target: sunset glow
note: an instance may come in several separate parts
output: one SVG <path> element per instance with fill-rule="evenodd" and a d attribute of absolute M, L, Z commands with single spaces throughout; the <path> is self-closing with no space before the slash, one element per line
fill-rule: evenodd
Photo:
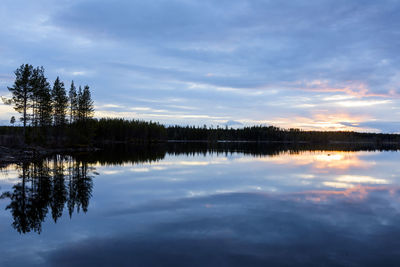
<path fill-rule="evenodd" d="M 13 72 L 20 64 L 28 62 L 44 66 L 51 84 L 58 74 L 67 87 L 73 79 L 77 84 L 86 83 L 92 87 L 95 104 L 95 117 L 108 117 L 157 121 L 165 125 L 226 126 L 237 128 L 254 125 L 272 125 L 285 128 L 300 128 L 305 130 L 383 132 L 399 132 L 400 120 L 399 76 L 396 43 L 397 29 L 388 10 L 396 10 L 398 4 L 394 2 L 378 5 L 372 2 L 362 3 L 352 1 L 342 5 L 334 1 L 326 8 L 324 4 L 304 1 L 287 3 L 283 6 L 271 2 L 231 1 L 227 10 L 225 3 L 192 0 L 153 4 L 119 0 L 115 2 L 100 1 L 96 5 L 86 0 L 49 2 L 41 0 L 35 4 L 21 4 L 6 0 L 0 8 L 2 16 L 0 50 L 4 52 L 0 64 L 0 96 L 10 97 L 7 87 L 12 85 L 14 78 Z M 20 117 L 13 109 L 0 103 L 0 123 L 8 126 L 11 116 Z"/>

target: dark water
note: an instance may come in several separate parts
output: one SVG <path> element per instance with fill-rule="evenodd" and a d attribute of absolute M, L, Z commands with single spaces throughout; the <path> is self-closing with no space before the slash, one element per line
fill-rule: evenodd
<path fill-rule="evenodd" d="M 174 144 L 176 145 L 109 149 L 93 154 L 59 155 L 34 162 L 8 166 L 0 172 L 0 266 L 400 266 L 400 152 L 385 149 L 377 150 L 367 147 L 293 147 L 244 144 L 210 146 L 203 144 Z"/>

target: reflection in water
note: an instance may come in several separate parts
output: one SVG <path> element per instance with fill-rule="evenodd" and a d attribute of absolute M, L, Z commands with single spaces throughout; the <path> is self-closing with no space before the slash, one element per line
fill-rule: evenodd
<path fill-rule="evenodd" d="M 14 219 L 13 226 L 18 232 L 23 233 L 34 231 L 40 233 L 42 229 L 42 225 L 50 209 L 52 217 L 55 223 L 62 215 L 66 204 L 70 218 L 75 210 L 87 212 L 93 184 L 92 177 L 88 175 L 90 169 L 89 165 L 120 165 L 158 162 L 168 155 L 208 155 L 212 154 L 221 155 L 226 155 L 238 152 L 255 156 L 254 158 L 239 158 L 236 162 L 249 162 L 263 161 L 285 165 L 311 165 L 316 169 L 321 169 L 325 171 L 332 169 L 340 169 L 345 170 L 351 167 L 364 167 L 371 163 L 362 162 L 355 153 L 334 150 L 340 148 L 355 151 L 362 149 L 397 149 L 390 147 L 371 147 L 363 145 L 350 146 L 336 145 L 324 146 L 328 151 L 320 151 L 323 147 L 304 145 L 293 146 L 282 144 L 226 143 L 193 143 L 189 144 L 173 143 L 159 145 L 113 146 L 94 153 L 82 153 L 71 156 L 65 156 L 57 155 L 53 157 L 33 162 L 26 162 L 19 164 L 17 168 L 20 179 L 13 187 L 13 191 L 2 193 L 1 198 L 9 198 L 12 202 L 5 208 L 10 209 Z M 352 182 L 364 183 L 387 184 L 387 180 L 364 176 L 341 175 L 333 181 L 323 182 L 325 186 L 336 188 L 350 188 L 354 186 Z M 174 164 L 182 166 L 205 166 L 210 162 L 194 161 L 179 161 Z M 131 168 L 131 172 L 148 172 L 150 168 Z M 151 168 L 164 170 L 165 166 L 155 166 Z M 117 174 L 112 171 L 105 171 L 104 174 Z M 175 177 L 173 181 L 179 181 Z M 162 165 L 168 164 L 165 161 Z"/>
<path fill-rule="evenodd" d="M 397 145 L 383 145 L 379 146 L 372 144 L 354 144 L 350 145 L 340 144 L 316 145 L 310 144 L 301 144 L 265 143 L 245 143 L 241 142 L 235 143 L 221 143 L 174 143 L 143 145 L 119 145 L 107 146 L 102 150 L 89 154 L 80 154 L 74 155 L 78 160 L 103 165 L 115 165 L 145 163 L 157 162 L 165 158 L 166 154 L 175 156 L 182 155 L 190 156 L 201 155 L 205 156 L 210 154 L 221 155 L 230 155 L 234 153 L 239 153 L 245 155 L 253 156 L 256 158 L 273 157 L 278 160 L 286 159 L 285 163 L 292 159 L 296 159 L 293 155 L 300 155 L 300 159 L 305 159 L 306 162 L 315 161 L 321 163 L 320 168 L 329 167 L 329 162 L 335 167 L 339 167 L 344 161 L 348 161 L 345 166 L 352 166 L 358 162 L 353 162 L 354 158 L 347 158 L 355 153 L 351 154 L 348 152 L 367 151 L 397 151 L 400 147 Z M 309 156 L 313 154 L 317 154 L 314 156 Z"/>
<path fill-rule="evenodd" d="M 6 266 L 255 266 L 379 266 L 400 266 L 400 255 L 398 251 L 400 244 L 400 172 L 398 165 L 400 154 L 395 152 L 364 151 L 359 147 L 322 147 L 277 145 L 273 144 L 200 144 L 168 144 L 144 146 L 123 146 L 88 154 L 60 155 L 30 163 L 22 163 L 4 170 L 10 173 L 11 179 L 0 173 L 0 184 L 2 192 L 0 215 L 0 266 Z M 96 193 L 92 192 L 94 168 L 101 174 L 96 180 Z M 18 235 L 10 225 L 10 221 L 19 233 L 37 232 L 42 234 Z M 91 215 L 75 216 L 80 210 L 86 213 L 89 208 Z M 376 148 L 366 147 L 372 150 L 377 149 L 390 150 L 390 147 Z M 67 218 L 75 213 L 74 220 Z"/>
<path fill-rule="evenodd" d="M 3 193 L 1 198 L 9 198 L 12 202 L 5 208 L 11 210 L 14 221 L 12 225 L 19 233 L 26 233 L 32 231 L 40 233 L 42 230 L 42 225 L 50 208 L 52 217 L 55 223 L 62 215 L 66 202 L 70 216 L 72 216 L 74 210 L 87 212 L 93 184 L 92 177 L 88 175 L 89 169 L 87 163 L 73 160 L 73 158 L 68 156 L 61 156 L 57 155 L 52 158 L 30 163 L 24 162 L 18 166 L 20 181 L 13 186 L 13 191 Z"/>
<path fill-rule="evenodd" d="M 398 214 L 400 210 L 399 206 L 387 207 L 400 194 L 398 189 L 388 192 L 387 187 L 374 188 L 360 187 L 339 193 L 324 191 L 309 192 L 305 194 L 263 194 L 245 193 L 223 194 L 170 201 L 150 203 L 112 212 L 109 216 L 119 220 L 123 218 L 143 217 L 147 214 L 151 213 L 151 221 L 148 227 L 141 227 L 141 232 L 133 231 L 126 222 L 127 229 L 122 229 L 113 235 L 93 236 L 78 241 L 74 241 L 44 254 L 45 262 L 50 266 L 70 266 L 72 258 L 74 266 L 270 266 L 399 266 L 400 227 Z M 168 219 L 163 219 L 162 214 L 168 214 Z"/>
<path fill-rule="evenodd" d="M 288 154 L 290 153 L 268 156 L 270 157 L 259 157 L 254 159 L 250 158 L 244 158 L 240 161 L 246 161 L 250 162 L 255 161 L 261 161 L 270 162 L 276 164 L 292 166 L 292 165 L 299 166 L 312 165 L 313 168 L 319 172 L 327 172 L 334 169 L 337 170 L 345 171 L 351 168 L 367 168 L 376 163 L 370 162 L 360 160 L 360 156 L 366 153 L 372 153 L 370 152 L 357 152 L 359 153 L 340 151 L 297 151 L 296 154 Z"/>

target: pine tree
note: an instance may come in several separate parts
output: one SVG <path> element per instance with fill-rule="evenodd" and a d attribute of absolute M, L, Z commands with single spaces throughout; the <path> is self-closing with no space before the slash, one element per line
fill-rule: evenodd
<path fill-rule="evenodd" d="M 44 67 L 38 67 L 33 70 L 32 82 L 35 102 L 35 112 L 33 117 L 35 121 L 33 125 L 43 127 L 50 126 L 52 121 L 52 102 L 50 89 L 50 85 L 47 80 L 47 79 L 44 75 Z"/>
<path fill-rule="evenodd" d="M 16 76 L 13 87 L 8 87 L 8 89 L 12 94 L 12 101 L 14 105 L 14 109 L 18 112 L 22 114 L 21 120 L 23 123 L 23 133 L 25 138 L 26 128 L 27 124 L 29 120 L 29 116 L 28 111 L 30 107 L 30 102 L 33 92 L 31 84 L 31 80 L 32 76 L 33 66 L 28 64 L 23 64 L 14 72 Z"/>
<path fill-rule="evenodd" d="M 66 120 L 66 113 L 68 104 L 68 100 L 64 86 L 64 83 L 60 81 L 59 77 L 58 76 L 54 83 L 51 96 L 52 96 L 53 105 L 54 125 L 57 126 L 62 126 L 65 124 Z"/>
<path fill-rule="evenodd" d="M 78 97 L 74 83 L 72 80 L 71 85 L 69 92 L 69 112 L 70 119 L 69 121 L 71 125 L 76 120 L 78 108 Z"/>
<path fill-rule="evenodd" d="M 90 90 L 88 85 L 86 85 L 83 90 L 81 97 L 81 104 L 83 119 L 85 121 L 88 119 L 93 117 L 94 113 L 94 104 L 92 98 L 91 100 L 91 95 Z"/>
<path fill-rule="evenodd" d="M 84 116 L 83 111 L 83 92 L 81 87 L 80 85 L 78 90 L 77 97 L 78 102 L 77 100 L 78 105 L 77 114 L 77 119 L 79 122 L 83 121 Z"/>
<path fill-rule="evenodd" d="M 88 119 L 93 117 L 94 113 L 94 103 L 92 99 L 91 100 L 91 95 L 90 90 L 88 85 L 86 85 L 83 90 L 81 89 L 83 88 L 79 87 L 78 94 L 78 119 L 80 122 L 84 122 Z"/>
<path fill-rule="evenodd" d="M 39 71 L 38 73 L 39 68 L 36 68 L 32 70 L 32 75 L 30 79 L 30 85 L 32 89 L 32 93 L 30 101 L 30 107 L 31 111 L 30 118 L 31 125 L 34 127 L 38 127 L 38 114 L 37 110 L 38 98 L 38 85 L 37 83 L 39 79 Z"/>

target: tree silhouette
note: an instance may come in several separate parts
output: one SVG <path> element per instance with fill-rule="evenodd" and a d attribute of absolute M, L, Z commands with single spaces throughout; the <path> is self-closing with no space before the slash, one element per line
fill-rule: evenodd
<path fill-rule="evenodd" d="M 70 118 L 69 121 L 71 125 L 76 119 L 77 114 L 78 110 L 78 97 L 74 83 L 72 80 L 69 92 L 69 116 Z"/>
<path fill-rule="evenodd" d="M 93 117 L 94 108 L 94 104 L 92 99 L 91 96 L 90 90 L 88 85 L 85 85 L 83 91 L 80 86 L 79 88 L 78 95 L 78 117 L 79 121 L 84 122 Z"/>
<path fill-rule="evenodd" d="M 31 82 L 33 89 L 33 94 L 35 101 L 35 108 L 33 112 L 33 117 L 34 121 L 33 125 L 36 126 L 47 127 L 51 125 L 52 121 L 52 109 L 53 111 L 52 103 L 50 85 L 47 80 L 44 74 L 44 67 L 38 67 L 33 70 L 33 74 Z"/>
<path fill-rule="evenodd" d="M 52 96 L 54 112 L 54 125 L 59 127 L 65 125 L 66 119 L 66 112 L 67 108 L 68 100 L 64 86 L 64 83 L 57 77 L 54 83 L 52 91 Z"/>
<path fill-rule="evenodd" d="M 14 105 L 14 109 L 18 112 L 22 114 L 21 120 L 23 123 L 23 133 L 25 137 L 26 132 L 26 128 L 29 118 L 28 110 L 30 106 L 30 102 L 33 92 L 31 82 L 32 74 L 33 70 L 33 66 L 28 64 L 23 64 L 14 72 L 16 77 L 14 83 L 12 87 L 8 87 L 8 89 L 12 94 L 12 102 Z"/>

